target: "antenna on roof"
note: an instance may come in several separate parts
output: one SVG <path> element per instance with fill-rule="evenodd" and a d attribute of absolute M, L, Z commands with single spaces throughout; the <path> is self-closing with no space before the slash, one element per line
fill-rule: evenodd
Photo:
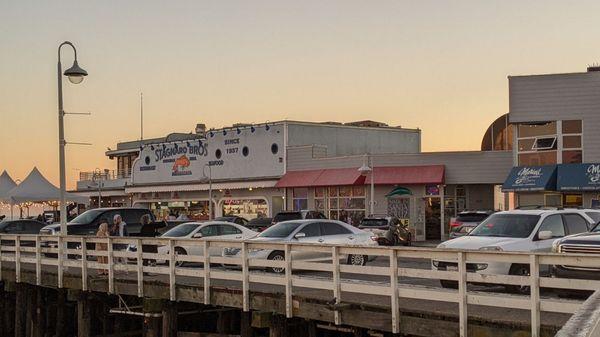
<path fill-rule="evenodd" d="M 144 140 L 143 129 L 143 94 L 144 93 L 140 92 L 140 141 L 142 141 Z M 141 144 L 140 145 L 141 147 Z"/>

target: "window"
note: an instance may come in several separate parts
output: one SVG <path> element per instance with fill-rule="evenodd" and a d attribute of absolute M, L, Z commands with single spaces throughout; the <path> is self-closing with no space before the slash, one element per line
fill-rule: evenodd
<path fill-rule="evenodd" d="M 366 192 L 364 186 L 342 186 L 338 187 L 330 187 L 326 189 L 315 189 L 315 206 L 328 205 L 330 219 L 336 219 L 354 225 L 358 225 L 365 216 L 366 212 Z M 317 211 L 322 209 L 316 207 Z"/>
<path fill-rule="evenodd" d="M 293 210 L 298 211 L 304 210 L 308 209 L 308 188 L 293 188 L 292 195 L 293 193 Z"/>
<path fill-rule="evenodd" d="M 518 126 L 517 142 L 518 148 L 518 166 L 533 166 L 557 164 L 557 151 L 558 147 L 557 122 L 546 122 L 548 123 L 528 124 L 522 124 Z"/>
<path fill-rule="evenodd" d="M 592 211 L 584 213 L 589 216 L 594 222 L 595 223 L 596 223 L 600 222 L 600 212 L 591 212 Z"/>
<path fill-rule="evenodd" d="M 564 194 L 563 197 L 563 206 L 566 207 L 579 207 L 583 206 L 583 198 L 582 194 Z"/>
<path fill-rule="evenodd" d="M 551 135 L 555 135 L 557 131 L 556 122 L 555 121 L 551 122 L 532 124 L 520 124 L 518 128 L 518 136 L 521 138 L 541 136 Z"/>
<path fill-rule="evenodd" d="M 548 231 L 552 232 L 552 238 L 559 238 L 565 236 L 565 231 L 561 215 L 555 214 L 556 215 L 551 215 L 545 218 L 540 228 L 538 233 L 542 231 Z"/>
<path fill-rule="evenodd" d="M 562 206 L 562 194 L 545 194 L 544 197 L 544 205 L 547 206 L 554 206 L 558 207 Z"/>
<path fill-rule="evenodd" d="M 274 142 L 271 146 L 271 151 L 273 155 L 274 153 L 274 155 L 278 153 L 278 145 L 275 143 Z"/>
<path fill-rule="evenodd" d="M 221 229 L 221 235 L 229 235 L 240 234 L 242 233 L 241 230 L 240 230 L 233 226 L 227 225 L 220 225 Z"/>
<path fill-rule="evenodd" d="M 557 146 L 556 137 L 537 137 L 539 138 L 535 138 L 535 141 L 532 148 L 534 150 L 556 150 Z"/>
<path fill-rule="evenodd" d="M 352 232 L 346 228 L 340 225 L 334 223 L 324 222 L 322 223 L 321 224 L 321 230 L 323 234 L 321 235 L 335 235 L 352 234 Z"/>
<path fill-rule="evenodd" d="M 216 225 L 208 225 L 210 226 L 206 226 L 201 229 L 200 228 L 200 233 L 201 233 L 203 237 L 208 237 L 220 235 L 218 233 L 218 226 Z"/>
<path fill-rule="evenodd" d="M 570 234 L 576 234 L 584 232 L 587 232 L 589 229 L 589 224 L 587 220 L 586 220 L 581 216 L 577 214 L 565 214 L 564 217 L 569 233 Z"/>
<path fill-rule="evenodd" d="M 249 148 L 246 146 L 244 146 L 242 150 L 242 154 L 245 158 L 246 157 L 249 155 Z"/>
<path fill-rule="evenodd" d="M 319 224 L 320 223 L 310 223 L 303 227 L 299 232 L 299 233 L 303 233 L 308 237 L 316 237 L 321 236 L 321 230 Z"/>
<path fill-rule="evenodd" d="M 565 134 L 578 134 L 582 133 L 582 121 L 580 120 L 566 120 L 562 121 L 562 133 Z"/>
<path fill-rule="evenodd" d="M 220 149 L 217 149 L 215 152 L 215 157 L 218 159 L 220 159 L 222 155 L 222 153 Z"/>

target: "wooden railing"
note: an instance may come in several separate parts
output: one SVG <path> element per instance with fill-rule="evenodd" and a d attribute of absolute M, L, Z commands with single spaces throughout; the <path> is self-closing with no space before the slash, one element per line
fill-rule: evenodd
<path fill-rule="evenodd" d="M 285 311 L 288 318 L 294 315 L 292 296 L 294 287 L 317 289 L 330 291 L 337 304 L 349 299 L 347 293 L 356 293 L 385 296 L 390 298 L 392 330 L 395 334 L 400 332 L 400 319 L 399 300 L 405 298 L 458 303 L 460 336 L 467 336 L 468 305 L 477 305 L 530 310 L 532 337 L 540 336 L 540 312 L 574 313 L 580 306 L 582 301 L 540 297 L 540 288 L 573 289 L 594 291 L 600 288 L 600 281 L 553 278 L 539 275 L 540 266 L 563 265 L 582 267 L 600 267 L 600 255 L 564 254 L 541 254 L 508 252 L 462 251 L 444 249 L 401 247 L 371 247 L 340 245 L 288 244 L 247 241 L 147 238 L 103 238 L 70 236 L 0 235 L 0 273 L 5 263 L 14 263 L 16 282 L 20 282 L 23 264 L 34 265 L 37 285 L 41 285 L 42 274 L 50 265 L 58 274 L 58 287 L 63 287 L 64 267 L 81 269 L 82 290 L 89 290 L 88 277 L 89 271 L 108 270 L 108 292 L 114 294 L 118 271 L 127 271 L 137 276 L 138 296 L 144 296 L 144 273 L 167 275 L 171 300 L 177 300 L 177 275 L 198 278 L 199 284 L 203 284 L 204 304 L 210 304 L 211 283 L 216 280 L 231 280 L 241 282 L 243 310 L 250 311 L 250 282 L 285 287 Z M 502 275 L 484 275 L 467 271 L 467 264 L 494 262 L 529 265 L 530 276 Z M 474 283 L 531 286 L 530 296 L 467 290 L 467 283 Z M 450 261 L 458 264 L 458 271 L 445 271 L 399 266 L 406 259 L 421 259 Z M 404 277 L 456 281 L 458 290 L 403 284 L 400 280 Z M 351 254 L 390 259 L 387 266 L 362 266 L 339 263 L 343 258 Z M 252 259 L 252 253 L 261 249 L 281 251 L 285 260 Z M 239 249 L 239 254 L 232 256 L 211 256 L 205 253 L 214 247 Z M 328 258 L 326 263 L 293 258 L 295 254 L 308 251 Z M 175 247 L 192 246 L 202 247 L 202 255 L 175 255 Z M 142 251 L 142 245 L 167 246 L 168 253 L 147 253 Z M 348 275 L 372 275 L 387 282 L 362 280 L 358 282 Z M 323 278 L 311 277 L 298 271 L 328 272 L 331 277 Z M 163 266 L 143 266 L 143 259 L 166 261 Z M 114 245 L 136 245 L 137 251 L 114 250 Z M 283 268 L 284 272 L 280 274 L 261 272 L 266 268 Z M 341 314 L 334 304 L 334 322 L 341 325 Z M 93 244 L 107 244 L 107 250 L 87 249 Z M 233 265 L 237 268 L 214 268 L 211 264 Z M 130 259 L 128 264 L 114 263 L 115 258 Z M 192 267 L 176 266 L 177 262 L 196 263 Z M 97 257 L 107 257 L 107 263 L 98 262 Z"/>

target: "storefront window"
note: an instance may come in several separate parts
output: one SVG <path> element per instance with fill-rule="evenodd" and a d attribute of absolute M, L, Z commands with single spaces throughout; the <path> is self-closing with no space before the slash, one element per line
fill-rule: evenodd
<path fill-rule="evenodd" d="M 356 226 L 365 217 L 366 211 L 366 195 L 364 186 L 342 186 L 340 187 L 329 187 L 327 190 L 327 198 L 324 198 L 325 190 L 315 189 L 315 208 L 318 210 L 325 211 L 325 206 L 327 203 L 329 212 L 328 216 L 329 218 L 343 221 Z"/>
<path fill-rule="evenodd" d="M 308 208 L 308 188 L 293 188 L 293 209 L 296 211 L 307 210 Z"/>
<path fill-rule="evenodd" d="M 157 219 L 173 219 L 186 220 L 201 221 L 209 219 L 208 210 L 209 209 L 207 200 L 183 201 L 159 202 L 154 202 L 150 203 L 149 207 L 152 211 Z"/>
<path fill-rule="evenodd" d="M 564 194 L 563 197 L 563 206 L 566 207 L 579 207 L 583 206 L 583 198 L 582 194 Z"/>
<path fill-rule="evenodd" d="M 523 153 L 518 154 L 519 166 L 534 166 L 556 164 L 557 162 L 556 154 L 557 156 L 557 151 L 544 151 L 546 152 Z"/>
<path fill-rule="evenodd" d="M 582 142 L 582 120 L 565 120 L 561 122 L 562 127 L 557 129 L 557 122 L 551 122 L 540 124 L 523 124 L 518 126 L 518 166 L 532 166 L 557 164 L 559 160 L 563 163 L 579 163 L 583 162 Z"/>
<path fill-rule="evenodd" d="M 223 216 L 239 216 L 248 219 L 260 218 L 268 216 L 269 212 L 267 201 L 264 199 L 226 199 L 223 201 L 223 205 L 222 212 Z"/>
<path fill-rule="evenodd" d="M 562 194 L 546 194 L 545 196 L 544 194 L 545 206 L 554 206 L 558 207 L 562 206 Z"/>

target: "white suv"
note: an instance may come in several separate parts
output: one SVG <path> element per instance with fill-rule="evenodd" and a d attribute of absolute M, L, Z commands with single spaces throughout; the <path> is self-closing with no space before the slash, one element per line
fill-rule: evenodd
<path fill-rule="evenodd" d="M 596 223 L 589 213 L 600 213 L 598 210 L 582 210 L 578 209 L 548 210 L 537 209 L 539 210 L 517 210 L 494 213 L 473 230 L 466 236 L 450 240 L 440 244 L 437 248 L 445 248 L 465 250 L 498 251 L 540 252 L 551 252 L 553 241 L 568 235 L 586 232 Z M 512 275 L 529 275 L 529 265 L 498 262 L 491 262 L 487 263 L 467 263 L 467 271 L 485 274 Z M 435 261 L 431 262 L 433 270 L 457 270 L 457 262 Z M 456 281 L 449 281 L 441 280 L 442 286 L 447 287 L 456 287 Z M 512 291 L 526 291 L 526 287 L 506 286 Z M 542 272 L 549 272 L 549 270 L 542 270 Z"/>

